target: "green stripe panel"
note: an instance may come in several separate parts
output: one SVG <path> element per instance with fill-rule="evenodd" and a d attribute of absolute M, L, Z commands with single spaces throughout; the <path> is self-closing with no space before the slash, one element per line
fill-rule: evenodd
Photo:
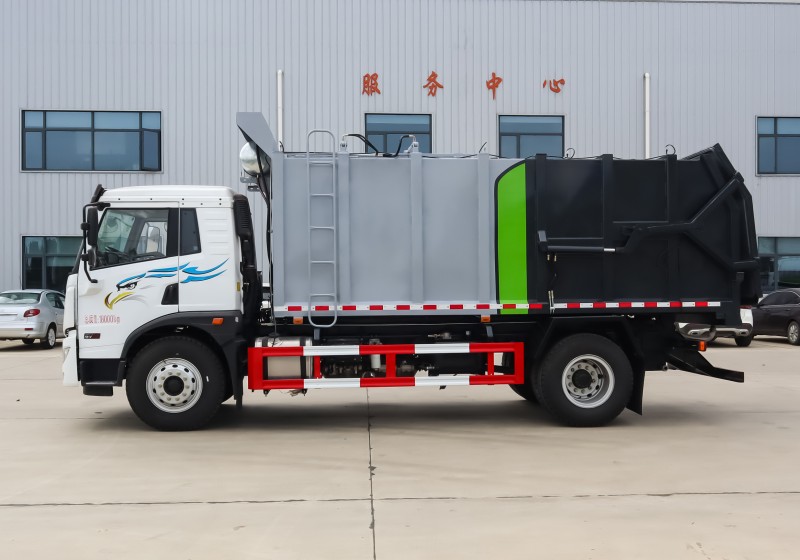
<path fill-rule="evenodd" d="M 526 166 L 524 162 L 509 170 L 500 180 L 497 187 L 497 246 L 499 303 L 528 303 L 527 284 L 526 210 Z M 500 311 L 504 314 L 526 314 L 527 310 L 510 309 Z"/>

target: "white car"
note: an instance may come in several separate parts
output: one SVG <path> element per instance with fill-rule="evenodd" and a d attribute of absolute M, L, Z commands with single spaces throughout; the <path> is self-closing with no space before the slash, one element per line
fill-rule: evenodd
<path fill-rule="evenodd" d="M 26 344 L 31 344 L 39 338 L 42 347 L 49 349 L 55 346 L 57 338 L 63 338 L 64 297 L 62 293 L 50 290 L 20 290 L 0 292 L 0 340 L 21 340 Z"/>

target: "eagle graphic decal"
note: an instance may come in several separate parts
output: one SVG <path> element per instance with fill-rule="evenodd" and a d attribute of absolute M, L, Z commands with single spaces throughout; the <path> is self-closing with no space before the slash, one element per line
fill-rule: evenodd
<path fill-rule="evenodd" d="M 156 287 L 152 282 L 144 282 L 149 279 L 172 278 L 181 278 L 180 283 L 202 282 L 219 276 L 227 270 L 222 268 L 228 258 L 214 267 L 199 271 L 196 266 L 190 266 L 191 263 L 186 263 L 180 266 L 153 269 L 121 280 L 116 284 L 116 292 L 110 292 L 105 296 L 104 303 L 108 309 L 113 309 L 114 305 L 126 299 L 134 300 L 143 298 L 137 296 L 145 290 Z"/>

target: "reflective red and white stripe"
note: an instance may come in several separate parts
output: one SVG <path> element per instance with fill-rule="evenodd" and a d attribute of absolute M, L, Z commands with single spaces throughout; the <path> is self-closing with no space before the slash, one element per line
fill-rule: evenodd
<path fill-rule="evenodd" d="M 518 382 L 514 375 L 442 375 L 444 376 L 404 377 L 340 378 L 317 378 L 295 379 L 265 380 L 256 386 L 251 383 L 249 388 L 255 390 L 291 390 L 337 388 L 366 388 L 389 387 L 427 387 L 513 384 Z"/>
<path fill-rule="evenodd" d="M 447 304 L 355 304 L 335 306 L 336 310 L 340 312 L 367 311 L 419 311 L 484 310 L 517 309 L 544 309 L 545 304 L 541 303 L 518 304 L 510 303 L 501 304 L 487 303 L 451 303 Z M 276 306 L 276 312 L 307 312 L 309 308 L 307 305 L 290 305 L 286 306 Z M 316 312 L 332 311 L 335 307 L 328 305 L 314 305 L 311 309 Z"/>
<path fill-rule="evenodd" d="M 544 310 L 548 304 L 540 303 L 519 304 L 515 303 L 451 303 L 449 304 L 354 304 L 333 306 L 329 305 L 316 305 L 311 307 L 313 312 L 332 312 L 335 308 L 337 312 L 375 312 L 398 311 L 459 311 L 464 310 L 487 311 L 510 310 Z M 720 307 L 722 302 L 716 301 L 679 301 L 633 301 L 611 302 L 570 302 L 553 304 L 552 310 L 601 309 L 643 309 L 666 308 L 697 308 Z M 286 306 L 276 306 L 275 311 L 289 313 L 307 313 L 310 308 L 306 305 L 288 305 Z"/>
<path fill-rule="evenodd" d="M 415 354 L 451 354 L 513 351 L 512 343 L 443 343 L 439 344 L 344 345 L 330 346 L 290 346 L 258 347 L 251 349 L 265 356 L 274 357 L 317 357 L 342 356 L 400 354 L 406 355 Z"/>
<path fill-rule="evenodd" d="M 553 309 L 557 310 L 564 309 L 622 309 L 667 308 L 696 308 L 721 307 L 721 302 L 715 301 L 629 301 L 627 302 L 579 302 L 557 303 L 553 304 Z"/>

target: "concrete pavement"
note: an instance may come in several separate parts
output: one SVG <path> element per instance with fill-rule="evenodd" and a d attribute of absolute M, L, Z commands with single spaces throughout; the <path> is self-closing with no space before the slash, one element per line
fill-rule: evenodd
<path fill-rule="evenodd" d="M 313 391 L 305 396 L 246 394 L 243 412 L 227 404 L 207 431 L 159 434 L 142 425 L 129 409 L 122 390 L 110 398 L 84 397 L 79 390 L 60 386 L 60 346 L 51 352 L 0 341 L 0 443 L 5 451 L 0 462 L 0 549 L 7 558 L 261 558 L 666 558 L 794 558 L 800 542 L 800 483 L 795 475 L 800 457 L 800 373 L 796 364 L 800 351 L 777 339 L 757 339 L 750 348 L 740 349 L 727 340 L 717 343 L 706 355 L 714 364 L 747 372 L 743 386 L 680 372 L 647 374 L 644 417 L 626 411 L 613 425 L 596 430 L 557 427 L 539 408 L 526 403 L 505 387 L 467 387 Z"/>

